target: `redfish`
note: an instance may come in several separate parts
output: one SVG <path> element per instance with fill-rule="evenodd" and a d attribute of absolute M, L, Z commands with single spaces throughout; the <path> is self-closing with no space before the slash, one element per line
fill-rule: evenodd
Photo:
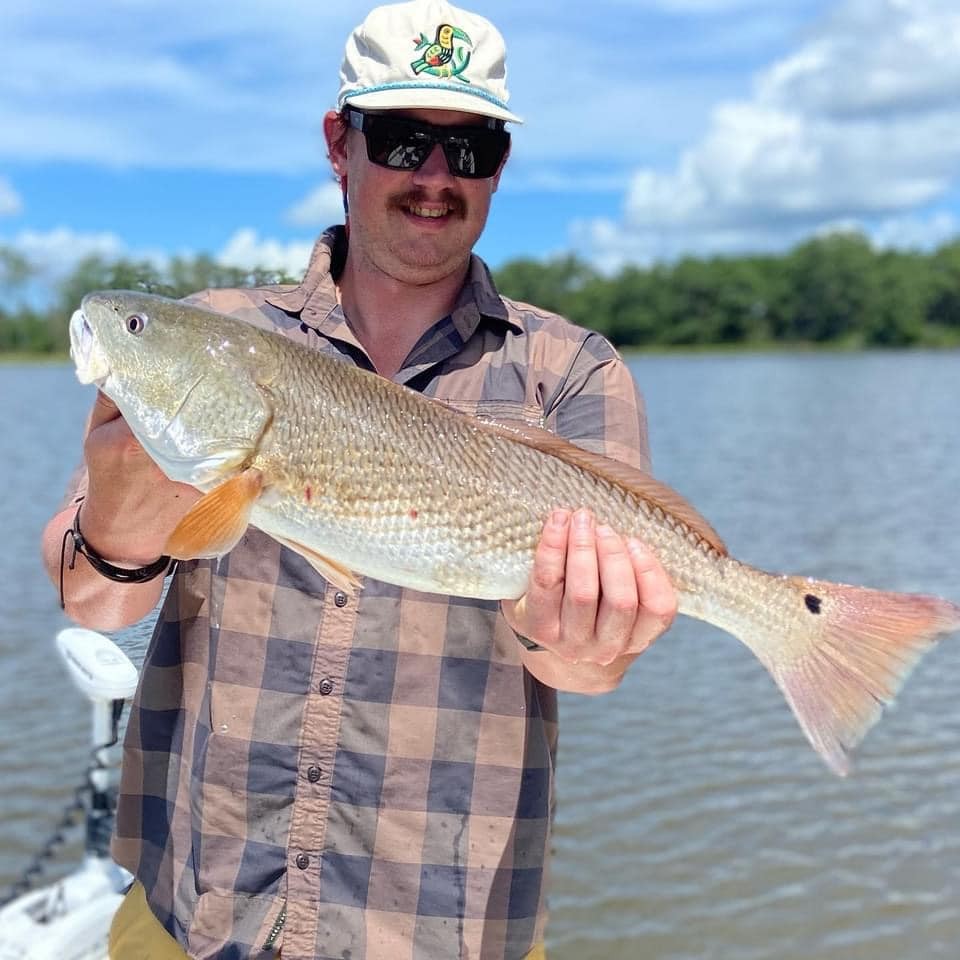
<path fill-rule="evenodd" d="M 885 592 L 802 577 L 770 574 L 732 558 L 709 523 L 679 494 L 647 474 L 582 449 L 539 428 L 473 419 L 401 386 L 250 324 L 182 302 L 137 293 L 107 292 L 87 295 L 71 321 L 72 352 L 80 381 L 95 384 L 116 403 L 139 442 L 170 479 L 194 485 L 205 494 L 174 531 L 166 552 L 181 559 L 222 555 L 233 548 L 250 523 L 308 559 L 327 580 L 348 591 L 360 587 L 358 574 L 438 594 L 495 599 L 517 598 L 525 591 L 544 521 L 555 508 L 587 508 L 621 535 L 638 537 L 654 550 L 677 590 L 680 613 L 714 624 L 738 638 L 758 657 L 778 684 L 811 744 L 837 774 L 849 771 L 849 755 L 897 692 L 907 674 L 940 635 L 960 629 L 960 606 L 938 597 Z"/>

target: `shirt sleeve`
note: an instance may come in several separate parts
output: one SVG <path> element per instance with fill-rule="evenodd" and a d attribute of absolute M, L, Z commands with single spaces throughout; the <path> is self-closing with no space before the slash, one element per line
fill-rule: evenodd
<path fill-rule="evenodd" d="M 545 426 L 553 432 L 584 448 L 649 472 L 651 468 L 645 408 L 641 394 L 624 360 L 603 336 L 590 332 L 582 343 L 558 388 L 545 407 Z"/>
<path fill-rule="evenodd" d="M 289 326 L 299 327 L 299 320 L 280 324 L 277 319 L 285 316 L 279 308 L 264 303 L 262 288 L 210 288 L 189 295 L 183 298 L 183 302 L 231 316 L 264 330 L 284 333 Z"/>

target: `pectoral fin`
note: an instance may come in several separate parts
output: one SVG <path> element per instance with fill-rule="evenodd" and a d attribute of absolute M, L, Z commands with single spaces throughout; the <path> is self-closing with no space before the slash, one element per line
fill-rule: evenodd
<path fill-rule="evenodd" d="M 182 519 L 169 538 L 164 551 L 170 556 L 179 559 L 190 559 L 221 556 L 233 548 L 240 539 L 248 526 L 251 510 L 263 487 L 262 475 L 259 470 L 248 469 L 212 490 L 200 499 Z"/>
<path fill-rule="evenodd" d="M 353 593 L 359 590 L 361 581 L 355 572 L 308 547 L 296 541 L 274 535 L 278 542 L 302 556 L 313 568 L 333 586 L 348 593 Z"/>

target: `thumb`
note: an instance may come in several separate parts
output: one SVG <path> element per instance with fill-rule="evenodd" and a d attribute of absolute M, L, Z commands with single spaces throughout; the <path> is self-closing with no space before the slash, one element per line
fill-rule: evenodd
<path fill-rule="evenodd" d="M 501 600 L 500 605 L 502 614 L 510 627 L 516 632 L 524 633 L 526 601 L 526 595 L 516 600 Z"/>

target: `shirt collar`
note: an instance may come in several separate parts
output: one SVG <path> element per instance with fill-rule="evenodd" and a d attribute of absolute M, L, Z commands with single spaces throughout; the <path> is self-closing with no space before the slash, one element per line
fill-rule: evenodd
<path fill-rule="evenodd" d="M 328 228 L 315 243 L 306 272 L 300 284 L 288 290 L 272 292 L 266 298 L 267 302 L 292 315 L 299 315 L 302 322 L 337 338 L 356 342 L 338 306 L 335 279 L 342 270 L 347 250 L 346 228 L 340 225 Z M 499 321 L 518 330 L 522 329 L 513 317 L 497 291 L 487 265 L 477 256 L 472 254 L 467 275 L 450 318 L 464 343 L 471 337 L 484 319 Z"/>
<path fill-rule="evenodd" d="M 346 255 L 346 236 L 344 228 L 334 226 L 323 232 L 314 245 L 304 277 L 298 285 L 286 290 L 273 292 L 266 297 L 267 302 L 291 314 L 301 314 L 308 303 L 315 301 L 327 305 L 327 311 L 337 304 L 337 298 L 334 278 L 339 275 Z"/>
<path fill-rule="evenodd" d="M 453 322 L 464 343 L 472 336 L 483 319 L 498 320 L 511 326 L 518 330 L 522 329 L 510 313 L 495 287 L 489 268 L 477 255 L 471 254 L 467 277 L 461 290 L 451 316 Z"/>

